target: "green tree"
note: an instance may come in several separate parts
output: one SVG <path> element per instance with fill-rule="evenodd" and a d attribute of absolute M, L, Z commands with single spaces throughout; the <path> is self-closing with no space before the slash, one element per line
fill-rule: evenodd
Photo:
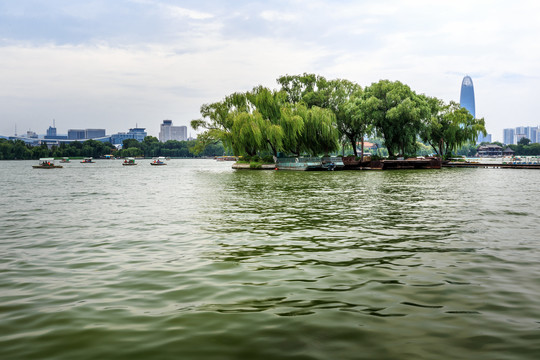
<path fill-rule="evenodd" d="M 329 153 L 339 149 L 339 137 L 336 125 L 335 115 L 331 110 L 320 108 L 316 106 L 308 110 L 306 119 L 304 119 L 304 128 L 302 134 L 302 143 L 304 144 L 303 148 L 309 153 L 314 156 L 321 154 L 328 156 Z"/>
<path fill-rule="evenodd" d="M 281 122 L 280 124 L 284 135 L 282 143 L 284 152 L 298 156 L 303 152 L 307 150 L 305 142 L 302 135 L 304 131 L 305 121 L 308 116 L 308 109 L 303 103 L 293 104 L 288 103 L 281 108 Z"/>
<path fill-rule="evenodd" d="M 122 149 L 135 148 L 143 149 L 142 148 L 142 142 L 141 144 L 138 140 L 131 138 L 129 139 L 124 139 L 122 143 Z"/>
<path fill-rule="evenodd" d="M 258 125 L 261 131 L 262 138 L 262 142 L 266 144 L 274 156 L 277 157 L 277 153 L 283 149 L 283 144 L 285 133 L 282 127 L 282 114 L 281 109 L 285 102 L 286 94 L 283 92 L 272 91 L 260 85 L 247 94 L 248 99 L 255 109 L 253 116 L 260 114 L 260 120 L 257 116 L 258 122 Z"/>
<path fill-rule="evenodd" d="M 287 102 L 294 104 L 302 102 L 305 104 L 308 109 L 314 106 L 328 109 L 331 90 L 331 86 L 326 78 L 315 74 L 305 73 L 301 75 L 285 75 L 277 79 L 278 84 L 281 85 L 281 90 L 287 94 Z"/>
<path fill-rule="evenodd" d="M 328 86 L 323 90 L 324 96 L 328 95 L 328 108 L 333 111 L 336 117 L 336 125 L 341 139 L 350 143 L 355 156 L 358 156 L 357 151 L 357 143 L 361 141 L 363 154 L 364 137 L 369 131 L 368 120 L 364 117 L 358 103 L 361 101 L 362 89 L 360 85 L 343 79 L 336 79 L 328 82 Z"/>
<path fill-rule="evenodd" d="M 530 144 L 531 142 L 531 140 L 527 138 L 523 137 L 525 138 L 521 138 L 518 142 L 519 145 L 523 145 L 525 146 Z"/>
<path fill-rule="evenodd" d="M 364 89 L 363 100 L 360 105 L 366 119 L 373 124 L 374 128 L 379 136 L 383 138 L 386 147 L 390 156 L 395 156 L 396 153 L 406 154 L 407 153 L 412 153 L 416 151 L 416 141 L 419 133 L 423 125 L 423 120 L 429 116 L 429 108 L 423 98 L 417 95 L 406 85 L 398 81 L 392 82 L 388 80 L 382 80 Z"/>
<path fill-rule="evenodd" d="M 248 101 L 245 93 L 234 93 L 226 97 L 223 101 L 207 104 L 203 104 L 200 110 L 202 118 L 191 121 L 191 125 L 194 130 L 205 129 L 205 131 L 198 136 L 198 142 L 193 149 L 196 153 L 201 153 L 208 144 L 221 141 L 225 147 L 231 149 L 235 155 L 240 155 L 236 153 L 240 147 L 235 144 L 235 139 L 232 133 L 232 129 L 234 125 L 235 117 L 238 113 L 244 112 L 248 112 Z"/>
<path fill-rule="evenodd" d="M 426 102 L 429 104 L 431 116 L 427 119 L 420 133 L 422 140 L 429 144 L 440 157 L 449 156 L 452 151 L 456 151 L 464 145 L 470 142 L 475 143 L 480 132 L 486 134 L 484 123 L 484 119 L 474 119 L 472 115 L 464 108 L 455 102 L 451 102 L 447 106 L 443 101 L 436 98 L 426 98 Z"/>

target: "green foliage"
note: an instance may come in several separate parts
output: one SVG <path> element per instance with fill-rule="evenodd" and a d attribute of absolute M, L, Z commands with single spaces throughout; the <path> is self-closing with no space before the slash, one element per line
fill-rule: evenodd
<path fill-rule="evenodd" d="M 426 155 L 435 152 L 442 155 L 456 151 L 465 143 L 476 140 L 479 132 L 485 132 L 484 119 L 473 119 L 468 112 L 455 103 L 445 104 L 440 100 L 417 94 L 406 85 L 396 81 L 382 80 L 363 89 L 359 85 L 344 79 L 329 80 L 319 75 L 305 73 L 301 75 L 286 75 L 276 79 L 281 89 L 273 91 L 260 85 L 245 93 L 234 93 L 217 102 L 200 106 L 202 119 L 192 120 L 191 125 L 195 130 L 205 129 L 191 150 L 198 155 L 208 146 L 221 142 L 226 151 L 230 151 L 236 156 L 246 155 L 251 156 L 270 153 L 275 156 L 279 153 L 295 155 L 309 154 L 314 156 L 336 152 L 341 148 L 344 152 L 347 145 L 357 157 L 357 144 L 361 142 L 363 151 L 364 138 L 375 134 L 383 140 L 376 150 L 377 155 L 417 154 Z M 429 149 L 425 144 L 429 144 L 434 150 Z"/>
<path fill-rule="evenodd" d="M 462 145 L 457 149 L 456 154 L 459 155 L 469 157 L 473 157 L 477 152 L 477 145 L 474 143 L 467 143 Z"/>
<path fill-rule="evenodd" d="M 31 146 L 26 144 L 21 140 L 12 140 L 0 139 L 0 159 L 5 160 L 17 160 L 38 159 L 44 157 L 76 157 L 81 156 L 97 158 L 110 153 L 116 150 L 112 144 L 100 142 L 95 140 L 88 140 L 84 142 L 74 142 L 69 144 L 63 143 L 57 147 L 55 146 L 50 149 L 44 144 L 39 146 Z"/>
<path fill-rule="evenodd" d="M 392 82 L 386 80 L 382 80 L 366 88 L 362 96 L 363 100 L 360 104 L 360 108 L 364 115 L 373 126 L 377 134 L 383 138 L 386 147 L 390 156 L 399 153 L 404 154 L 416 151 L 416 141 L 423 124 L 423 120 L 429 116 L 429 108 L 423 97 L 419 96 L 406 85 L 398 81 Z"/>
<path fill-rule="evenodd" d="M 530 144 L 531 140 L 527 138 L 522 138 L 518 141 L 518 145 L 523 145 L 525 146 Z"/>
<path fill-rule="evenodd" d="M 45 157 L 88 157 L 99 158 L 105 155 L 112 154 L 118 157 L 138 157 L 143 156 L 147 157 L 164 156 L 188 158 L 194 157 L 197 155 L 192 151 L 200 141 L 168 141 L 164 143 L 159 142 L 155 137 L 146 137 L 143 142 L 134 141 L 124 142 L 131 146 L 117 151 L 111 143 L 105 143 L 94 140 L 88 140 L 84 142 L 61 143 L 59 146 L 53 146 L 50 150 L 46 145 L 34 146 L 34 147 L 27 145 L 21 140 L 12 140 L 0 139 L 0 160 L 18 160 L 37 159 Z M 200 155 L 210 157 L 216 156 L 224 154 L 224 148 L 221 142 L 206 145 L 201 151 Z"/>
<path fill-rule="evenodd" d="M 514 145 L 508 145 L 515 153 L 516 156 L 540 156 L 540 143 L 531 143 L 533 144 L 525 145 L 520 144 Z"/>
<path fill-rule="evenodd" d="M 426 121 L 420 132 L 422 140 L 431 145 L 435 152 L 441 157 L 448 156 L 469 142 L 475 143 L 480 132 L 486 134 L 484 119 L 474 119 L 467 109 L 461 107 L 458 103 L 452 102 L 447 105 L 437 98 L 425 98 L 430 107 L 431 116 Z"/>
<path fill-rule="evenodd" d="M 272 164 L 276 163 L 274 161 L 274 157 L 271 155 L 267 155 L 262 158 L 262 162 L 265 164 Z"/>

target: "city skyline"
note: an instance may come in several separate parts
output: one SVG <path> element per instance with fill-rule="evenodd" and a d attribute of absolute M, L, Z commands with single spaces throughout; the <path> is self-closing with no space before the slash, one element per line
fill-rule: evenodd
<path fill-rule="evenodd" d="M 102 0 L 37 2 L 29 1 L 0 3 L 0 75 L 3 85 L 0 89 L 0 135 L 12 135 L 16 126 L 19 134 L 30 130 L 42 134 L 55 120 L 58 132 L 87 127 L 106 128 L 113 133 L 137 126 L 145 127 L 150 135 L 157 137 L 162 119 L 173 119 L 177 125 L 186 126 L 195 135 L 188 122 L 200 117 L 199 109 L 202 104 L 218 101 L 235 91 L 245 91 L 259 85 L 277 89 L 276 78 L 284 74 L 315 73 L 330 79 L 343 78 L 366 86 L 381 79 L 398 80 L 409 85 L 414 91 L 449 101 L 459 101 L 459 83 L 467 73 L 474 79 L 477 116 L 485 118 L 487 130 L 500 142 L 504 128 L 520 126 L 536 126 L 540 123 L 535 110 L 535 96 L 540 90 L 540 47 L 534 39 L 540 28 L 536 19 L 540 11 L 540 4 L 533 1 L 493 4 L 485 1 L 438 3 L 417 0 L 410 2 L 389 1 L 382 4 L 375 1 L 304 1 L 259 3 L 250 1 L 222 2 L 213 1 L 131 0 L 113 3 Z"/>

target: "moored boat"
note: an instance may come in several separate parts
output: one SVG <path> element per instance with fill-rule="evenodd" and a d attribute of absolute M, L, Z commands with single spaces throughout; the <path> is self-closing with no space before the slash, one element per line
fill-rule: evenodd
<path fill-rule="evenodd" d="M 31 167 L 35 168 L 46 169 L 60 168 L 64 167 L 60 165 L 55 165 L 54 160 L 55 162 L 54 158 L 41 158 L 39 159 L 39 163 L 38 165 L 34 165 Z"/>

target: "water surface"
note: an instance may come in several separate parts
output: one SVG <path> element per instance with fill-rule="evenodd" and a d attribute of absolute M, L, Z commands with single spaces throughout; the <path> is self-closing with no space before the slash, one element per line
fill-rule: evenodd
<path fill-rule="evenodd" d="M 2 207 L 0 214 L 0 359 L 15 359 L 465 359 L 537 359 L 540 355 L 540 272 L 539 261 L 540 171 L 500 169 L 451 169 L 416 171 L 328 172 L 233 171 L 230 163 L 210 160 L 171 160 L 167 166 L 153 167 L 147 159 L 132 167 L 123 167 L 118 160 L 105 160 L 92 164 L 69 163 L 62 169 L 49 170 L 31 169 L 32 161 L 1 161 Z"/>

